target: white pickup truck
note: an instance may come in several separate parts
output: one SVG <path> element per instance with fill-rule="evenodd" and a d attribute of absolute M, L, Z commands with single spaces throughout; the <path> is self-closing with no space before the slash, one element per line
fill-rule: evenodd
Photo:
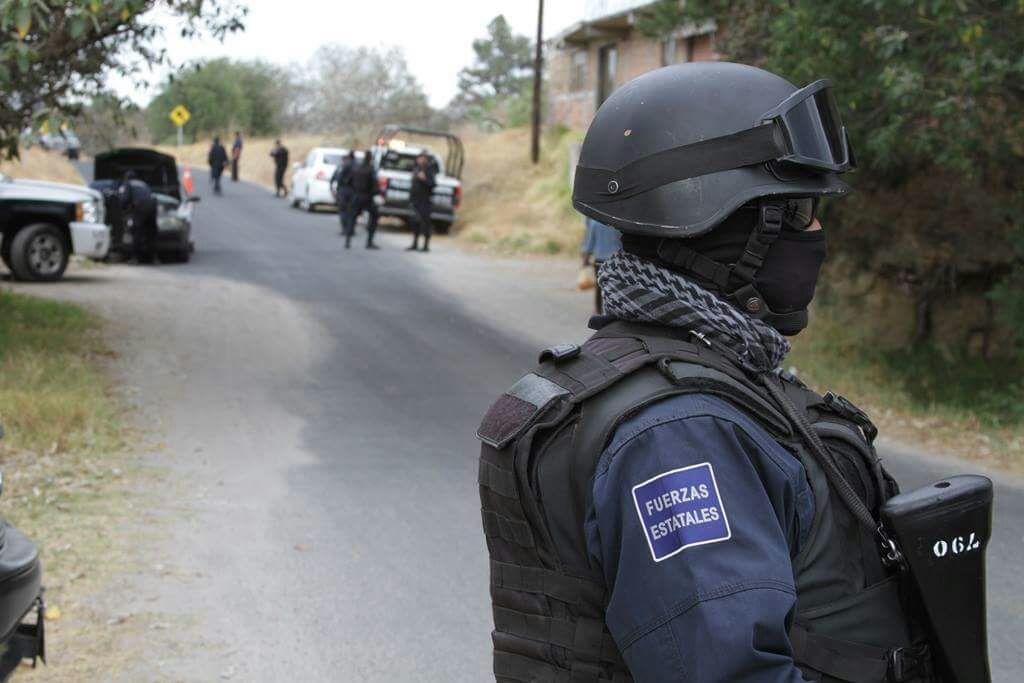
<path fill-rule="evenodd" d="M 416 157 L 420 154 L 426 154 L 433 162 L 437 171 L 432 198 L 431 216 L 436 232 L 447 233 L 456 218 L 456 213 L 462 198 L 461 175 L 464 157 L 463 146 L 458 137 L 453 134 L 392 124 L 385 127 L 379 134 L 375 145 L 371 150 L 380 185 L 381 203 L 379 209 L 381 215 L 399 218 L 409 224 L 415 215 L 410 200 L 413 173 Z M 408 138 L 443 140 L 447 147 L 444 160 L 427 146 L 411 142 Z"/>
<path fill-rule="evenodd" d="M 103 199 L 100 193 L 83 186 L 32 180 L 15 180 L 0 173 L 0 259 L 18 281 L 56 281 L 62 277 L 72 253 L 95 259 L 105 258 L 110 246 L 110 227 L 106 225 Z"/>

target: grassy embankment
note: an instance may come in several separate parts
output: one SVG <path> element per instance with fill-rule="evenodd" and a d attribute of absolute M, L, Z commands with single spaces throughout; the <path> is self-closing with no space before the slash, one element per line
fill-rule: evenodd
<path fill-rule="evenodd" d="M 70 161 L 62 155 L 55 152 L 50 152 L 37 147 L 22 150 L 20 160 L 10 161 L 0 161 L 0 172 L 13 178 L 43 180 L 80 185 L 84 184 L 80 175 Z"/>
<path fill-rule="evenodd" d="M 127 458 L 120 403 L 106 367 L 112 356 L 104 342 L 98 320 L 79 307 L 0 291 L 0 420 L 7 432 L 0 444 L 0 461 L 5 477 L 0 513 L 40 545 L 48 603 L 50 666 L 33 673 L 36 677 L 94 681 L 116 656 L 108 615 L 93 597 L 110 589 L 110 578 L 127 564 L 129 541 L 114 534 L 131 510 L 135 472 Z"/>

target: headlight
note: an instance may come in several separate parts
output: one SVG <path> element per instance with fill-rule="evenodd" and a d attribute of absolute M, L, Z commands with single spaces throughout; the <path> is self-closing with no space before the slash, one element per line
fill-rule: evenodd
<path fill-rule="evenodd" d="M 77 218 L 80 221 L 90 223 L 103 223 L 105 217 L 104 207 L 101 201 L 95 200 L 78 203 L 76 208 Z"/>

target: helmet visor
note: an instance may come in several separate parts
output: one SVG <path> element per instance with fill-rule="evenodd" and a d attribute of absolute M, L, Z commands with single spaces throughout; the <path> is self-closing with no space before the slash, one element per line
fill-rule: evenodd
<path fill-rule="evenodd" d="M 842 123 L 832 89 L 830 80 L 819 80 L 796 92 L 762 117 L 762 121 L 771 121 L 777 123 L 785 134 L 789 154 L 780 157 L 779 161 L 832 172 L 844 172 L 854 167 L 846 130 Z"/>

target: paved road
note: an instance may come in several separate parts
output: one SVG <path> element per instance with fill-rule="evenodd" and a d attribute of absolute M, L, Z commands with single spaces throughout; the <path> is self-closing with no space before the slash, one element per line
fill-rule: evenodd
<path fill-rule="evenodd" d="M 532 363 L 541 342 L 582 340 L 589 298 L 571 290 L 572 266 L 555 260 L 528 264 L 465 255 L 441 242 L 433 255 L 405 254 L 406 234 L 383 234 L 380 252 L 343 251 L 333 216 L 299 213 L 255 186 L 227 183 L 224 198 L 205 197 L 196 214 L 196 258 L 187 266 L 117 266 L 82 276 L 59 294 L 89 302 L 116 322 L 127 383 L 141 397 L 138 404 L 166 444 L 171 486 L 156 515 L 168 539 L 157 548 L 161 571 L 138 575 L 131 609 L 167 615 L 176 628 L 144 634 L 147 658 L 124 678 L 380 681 L 483 681 L 490 674 L 487 569 L 476 497 L 476 423 L 494 396 Z M 1024 494 L 1017 481 L 998 487 L 995 541 L 990 552 L 991 650 L 998 681 L 1020 681 L 1024 667 L 1024 596 L 1019 568 L 1024 566 Z M 892 453 L 889 464 L 909 489 L 957 471 L 955 464 Z"/>

